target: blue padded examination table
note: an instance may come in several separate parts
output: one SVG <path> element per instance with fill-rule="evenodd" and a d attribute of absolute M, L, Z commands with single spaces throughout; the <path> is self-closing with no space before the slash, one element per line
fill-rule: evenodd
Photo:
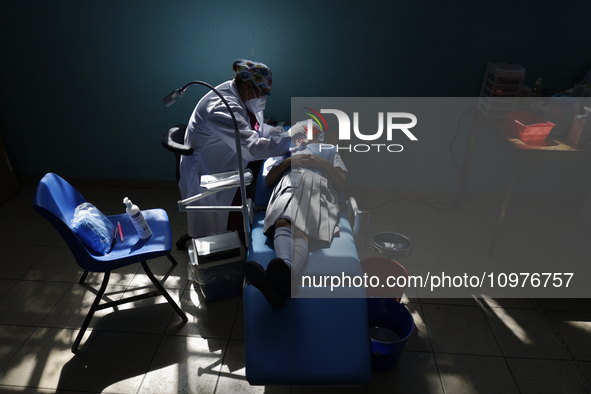
<path fill-rule="evenodd" d="M 246 377 L 250 385 L 366 385 L 371 377 L 371 355 L 368 331 L 368 316 L 366 295 L 364 287 L 335 287 L 331 293 L 330 287 L 300 287 L 300 294 L 287 300 L 286 308 L 278 309 L 270 306 L 260 291 L 250 284 L 243 291 L 245 329 Z M 311 244 L 309 261 L 299 275 L 363 275 L 350 225 L 344 213 L 340 213 L 340 236 L 334 238 L 330 248 L 319 248 Z M 263 235 L 264 211 L 254 215 L 251 240 L 247 259 L 256 261 L 265 267 L 271 259 L 275 257 L 272 240 Z M 264 178 L 259 176 L 255 201 L 259 206 L 267 203 L 261 199 L 268 198 L 269 188 L 264 185 Z"/>

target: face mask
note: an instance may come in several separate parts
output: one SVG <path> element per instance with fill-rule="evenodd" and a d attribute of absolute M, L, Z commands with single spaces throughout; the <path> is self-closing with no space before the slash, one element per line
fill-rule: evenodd
<path fill-rule="evenodd" d="M 266 99 L 265 97 L 261 98 L 257 98 L 255 95 L 255 98 L 249 99 L 248 98 L 245 104 L 245 105 L 248 110 L 254 114 L 256 114 L 264 110 L 266 103 Z"/>

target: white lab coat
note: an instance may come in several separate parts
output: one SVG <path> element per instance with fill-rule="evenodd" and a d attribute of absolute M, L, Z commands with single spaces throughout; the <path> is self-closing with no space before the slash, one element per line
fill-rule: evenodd
<path fill-rule="evenodd" d="M 180 166 L 180 176 L 179 187 L 182 199 L 207 191 L 200 186 L 200 176 L 238 169 L 235 136 L 235 126 L 227 107 L 214 92 L 210 91 L 198 103 L 188 123 L 184 144 L 193 148 L 194 152 L 191 156 L 182 156 Z M 216 87 L 228 102 L 238 123 L 240 133 L 243 162 L 245 168 L 248 162 L 286 154 L 289 150 L 290 140 L 288 133 L 273 129 L 267 124 L 258 131 L 252 130 L 246 109 L 234 81 L 228 81 Z M 226 231 L 229 211 L 187 211 L 188 233 L 190 237 L 200 237 Z M 192 205 L 227 206 L 231 204 L 237 189 L 228 189 L 194 202 Z M 256 118 L 262 120 L 262 113 L 258 113 Z"/>

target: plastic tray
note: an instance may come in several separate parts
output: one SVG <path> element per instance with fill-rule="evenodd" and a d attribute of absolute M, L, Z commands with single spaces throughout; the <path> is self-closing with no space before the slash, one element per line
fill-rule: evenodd
<path fill-rule="evenodd" d="M 555 125 L 552 123 L 534 114 L 523 111 L 514 111 L 506 114 L 506 128 L 514 134 L 524 141 L 541 140 L 545 139 Z"/>

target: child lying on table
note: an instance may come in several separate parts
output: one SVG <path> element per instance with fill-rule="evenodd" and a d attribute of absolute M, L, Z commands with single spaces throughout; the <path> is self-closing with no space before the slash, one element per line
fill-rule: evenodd
<path fill-rule="evenodd" d="M 308 126 L 305 121 L 298 123 L 289 130 L 295 142 L 295 147 L 290 148 L 290 154 L 285 157 L 270 158 L 265 162 L 266 184 L 274 187 L 266 212 L 264 224 L 264 234 L 273 238 L 275 251 L 277 257 L 270 261 L 266 270 L 259 264 L 253 261 L 246 262 L 243 267 L 245 276 L 249 282 L 261 291 L 271 305 L 279 308 L 285 306 L 286 299 L 298 291 L 297 283 L 294 279 L 308 259 L 308 240 L 312 238 L 328 247 L 339 231 L 338 224 L 339 203 L 336 193 L 345 189 L 347 170 L 335 146 L 323 144 L 324 136 L 318 124 L 312 121 L 312 139 L 308 140 Z"/>

